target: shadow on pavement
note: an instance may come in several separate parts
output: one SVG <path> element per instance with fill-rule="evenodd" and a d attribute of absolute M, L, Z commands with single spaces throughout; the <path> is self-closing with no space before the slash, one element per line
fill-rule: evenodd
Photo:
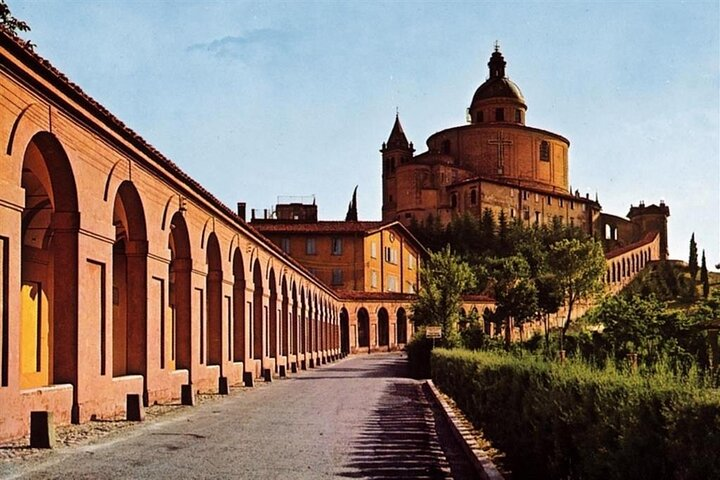
<path fill-rule="evenodd" d="M 352 444 L 350 464 L 344 465 L 345 471 L 339 473 L 340 477 L 348 478 L 429 479 L 440 479 L 453 478 L 450 467 L 436 438 L 434 417 L 431 409 L 422 391 L 421 384 L 409 381 L 389 385 L 380 400 L 379 405 L 366 420 L 361 431 Z"/>

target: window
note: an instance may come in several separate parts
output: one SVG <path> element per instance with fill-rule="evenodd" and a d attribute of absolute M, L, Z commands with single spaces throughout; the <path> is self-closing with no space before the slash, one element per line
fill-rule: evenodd
<path fill-rule="evenodd" d="M 527 221 L 529 221 L 530 217 L 529 207 L 524 207 L 523 212 L 523 219 Z"/>
<path fill-rule="evenodd" d="M 371 270 L 371 287 L 373 288 L 377 288 L 378 284 L 377 271 L 375 270 Z"/>
<path fill-rule="evenodd" d="M 405 293 L 414 294 L 415 292 L 414 284 L 411 282 L 406 282 L 406 284 Z"/>
<path fill-rule="evenodd" d="M 520 109 L 516 109 L 515 112 L 515 122 L 518 123 L 522 123 L 522 113 Z"/>
<path fill-rule="evenodd" d="M 290 254 L 290 239 L 288 238 L 282 238 L 281 241 L 281 247 L 284 253 L 289 254 Z"/>
<path fill-rule="evenodd" d="M 395 159 L 396 158 L 392 157 L 390 159 L 390 172 L 395 172 L 396 166 Z"/>
<path fill-rule="evenodd" d="M 385 261 L 389 263 L 396 264 L 398 263 L 397 252 L 397 250 L 390 247 L 385 247 Z"/>
<path fill-rule="evenodd" d="M 457 198 L 457 194 L 453 193 L 451 196 L 451 208 L 457 208 L 457 203 L 458 205 Z"/>
<path fill-rule="evenodd" d="M 393 275 L 388 275 L 387 282 L 387 290 L 391 292 L 395 292 L 398 290 L 398 286 L 397 277 Z"/>
<path fill-rule="evenodd" d="M 523 191 L 522 194 L 522 198 L 523 200 L 527 200 L 529 197 L 529 192 L 525 191 Z"/>
<path fill-rule="evenodd" d="M 535 222 L 536 224 L 540 224 L 541 218 L 541 213 L 537 211 L 535 213 Z"/>
<path fill-rule="evenodd" d="M 583 203 L 582 206 L 582 211 L 586 211 L 586 204 Z"/>
<path fill-rule="evenodd" d="M 514 208 L 510 208 L 510 218 L 515 218 L 515 210 Z"/>
<path fill-rule="evenodd" d="M 543 140 L 540 144 L 540 160 L 543 161 L 550 161 L 550 147 L 549 142 Z"/>
<path fill-rule="evenodd" d="M 476 189 L 472 189 L 470 193 L 470 201 L 471 205 L 476 205 L 477 203 L 477 191 Z"/>
<path fill-rule="evenodd" d="M 547 198 L 547 205 L 552 205 L 552 198 L 553 197 L 549 196 Z"/>
<path fill-rule="evenodd" d="M 339 285 L 343 284 L 343 270 L 338 268 L 332 270 L 332 284 L 335 285 Z"/>
<path fill-rule="evenodd" d="M 411 270 L 415 269 L 416 259 L 414 255 L 410 253 L 408 255 L 408 269 Z"/>
<path fill-rule="evenodd" d="M 476 120 L 478 123 L 482 123 L 484 120 L 483 112 L 482 111 L 478 111 L 476 115 Z"/>
<path fill-rule="evenodd" d="M 559 199 L 559 206 L 562 207 L 564 206 L 564 201 L 561 197 L 561 199 Z"/>
<path fill-rule="evenodd" d="M 571 201 L 570 204 L 570 209 L 573 210 L 574 210 L 574 201 Z"/>
<path fill-rule="evenodd" d="M 536 192 L 534 195 L 534 199 L 535 203 L 538 203 L 539 199 L 539 196 Z"/>
<path fill-rule="evenodd" d="M 336 255 L 337 256 L 342 255 L 343 248 L 342 239 L 340 238 L 332 238 L 332 255 Z"/>
<path fill-rule="evenodd" d="M 375 241 L 371 242 L 371 253 L 370 251 L 371 258 L 377 258 L 377 245 Z"/>
<path fill-rule="evenodd" d="M 315 239 L 313 238 L 307 238 L 306 241 L 306 254 L 309 255 L 315 255 L 316 253 L 316 248 Z"/>
<path fill-rule="evenodd" d="M 496 108 L 495 113 L 495 120 L 498 121 L 504 121 L 504 109 L 502 108 Z"/>

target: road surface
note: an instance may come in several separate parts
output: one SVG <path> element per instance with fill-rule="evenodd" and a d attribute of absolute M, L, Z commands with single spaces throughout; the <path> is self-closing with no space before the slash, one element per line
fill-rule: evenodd
<path fill-rule="evenodd" d="M 328 478 L 473 478 L 472 469 L 453 440 L 444 421 L 428 402 L 418 381 L 405 378 L 405 355 L 395 353 L 356 356 L 284 379 L 236 393 L 220 401 L 205 403 L 187 411 L 87 445 L 61 449 L 48 456 L 0 466 L 0 478 L 90 478 L 94 479 L 143 478 L 323 479 Z"/>

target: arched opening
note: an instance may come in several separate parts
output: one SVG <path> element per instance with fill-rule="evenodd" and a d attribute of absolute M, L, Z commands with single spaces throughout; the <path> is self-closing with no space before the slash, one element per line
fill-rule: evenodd
<path fill-rule="evenodd" d="M 401 307 L 397 311 L 396 317 L 397 321 L 397 344 L 407 344 L 407 317 L 405 309 Z"/>
<path fill-rule="evenodd" d="M 297 291 L 297 287 L 294 281 L 292 287 L 292 324 L 290 338 L 290 351 L 294 354 L 298 354 L 299 352 L 298 348 L 299 340 L 298 334 L 299 308 Z"/>
<path fill-rule="evenodd" d="M 277 334 L 278 330 L 278 326 L 277 303 L 278 305 L 277 283 L 274 268 L 271 268 L 269 274 L 269 299 L 268 316 L 266 324 L 267 337 L 266 350 L 270 357 L 276 357 L 278 349 L 277 346 L 278 339 Z"/>
<path fill-rule="evenodd" d="M 115 228 L 115 241 L 113 245 L 112 284 L 112 330 L 113 376 L 117 377 L 132 374 L 146 374 L 147 354 L 147 243 L 145 217 L 141 201 L 137 191 L 131 182 L 126 181 L 121 184 L 115 197 L 112 222 Z"/>
<path fill-rule="evenodd" d="M 73 383 L 77 387 L 78 246 L 79 215 L 77 209 L 77 194 L 71 167 L 63 149 L 54 136 L 48 133 L 39 133 L 33 137 L 25 152 L 22 170 L 21 185 L 25 193 L 25 203 L 22 214 L 21 278 L 20 303 L 20 388 L 24 389 L 59 383 Z"/>
<path fill-rule="evenodd" d="M 189 236 L 185 220 L 181 212 L 176 212 L 172 218 L 170 225 L 169 246 L 171 257 L 169 268 L 169 290 L 170 324 L 165 328 L 169 331 L 164 332 L 163 340 L 170 343 L 170 348 L 164 351 L 170 353 L 168 364 L 173 368 L 191 370 L 191 346 L 192 336 L 191 313 L 191 277 L 192 263 Z"/>
<path fill-rule="evenodd" d="M 233 355 L 234 362 L 244 362 L 246 357 L 246 340 L 245 333 L 246 329 L 245 320 L 245 290 L 246 286 L 244 265 L 240 249 L 236 247 L 233 257 Z"/>
<path fill-rule="evenodd" d="M 280 335 L 280 347 L 281 345 L 280 355 L 287 356 L 290 352 L 290 348 L 289 335 L 291 328 L 292 321 L 289 309 L 289 295 L 287 281 L 287 277 L 283 275 L 281 286 L 282 301 L 281 306 L 281 316 L 280 320 L 281 324 Z"/>
<path fill-rule="evenodd" d="M 369 320 L 369 315 L 366 309 L 363 307 L 359 309 L 357 314 L 358 328 L 357 339 L 358 337 L 358 347 L 363 348 L 369 348 L 370 344 L 369 333 L 370 329 Z"/>
<path fill-rule="evenodd" d="M 299 330 L 300 328 L 298 345 L 299 347 L 299 353 L 304 354 L 307 350 L 306 336 L 307 328 L 306 324 L 307 314 L 307 308 L 305 290 L 302 286 L 300 294 L 301 309 L 300 313 Z"/>
<path fill-rule="evenodd" d="M 387 310 L 382 306 L 378 312 L 378 342 L 379 346 L 389 346 L 389 316 Z"/>
<path fill-rule="evenodd" d="M 222 285 L 223 275 L 220 249 L 217 237 L 214 232 L 209 235 L 206 247 L 206 256 L 208 272 L 206 277 L 207 331 L 206 345 L 207 353 L 207 365 L 220 365 L 222 362 Z"/>
<path fill-rule="evenodd" d="M 253 268 L 253 313 L 251 322 L 252 330 L 251 339 L 252 337 L 252 358 L 262 360 L 263 356 L 263 326 L 264 322 L 263 309 L 263 294 L 262 275 L 260 263 L 256 258 Z"/>
<path fill-rule="evenodd" d="M 315 307 L 313 303 L 312 295 L 308 292 L 308 303 L 307 326 L 307 352 L 313 353 L 314 350 L 313 339 L 314 331 L 314 323 Z"/>

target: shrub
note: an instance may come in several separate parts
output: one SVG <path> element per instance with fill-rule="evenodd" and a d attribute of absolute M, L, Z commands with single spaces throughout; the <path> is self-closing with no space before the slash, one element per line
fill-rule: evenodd
<path fill-rule="evenodd" d="M 508 354 L 435 349 L 432 354 L 432 378 L 441 389 L 454 398 L 458 405 L 498 448 L 505 451 L 514 478 L 613 479 L 643 479 L 652 478 L 683 479 L 720 478 L 720 395 L 716 391 L 699 386 L 696 379 L 681 380 L 667 371 L 630 375 L 616 370 L 612 364 L 600 371 L 578 361 L 548 362 L 527 354 L 521 358 Z"/>

